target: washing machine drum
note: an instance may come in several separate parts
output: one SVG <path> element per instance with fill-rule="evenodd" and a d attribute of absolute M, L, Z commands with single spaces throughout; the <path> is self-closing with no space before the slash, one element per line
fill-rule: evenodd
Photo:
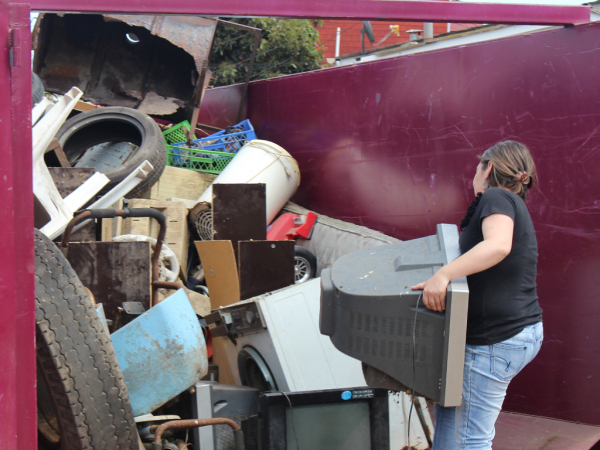
<path fill-rule="evenodd" d="M 275 380 L 267 364 L 264 359 L 256 349 L 250 346 L 245 346 L 238 354 L 238 365 L 239 373 L 242 385 L 252 387 L 257 389 L 261 392 L 278 390 Z"/>

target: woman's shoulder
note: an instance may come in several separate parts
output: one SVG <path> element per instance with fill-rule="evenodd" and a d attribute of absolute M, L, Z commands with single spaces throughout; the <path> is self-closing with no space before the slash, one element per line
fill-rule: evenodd
<path fill-rule="evenodd" d="M 497 187 L 490 187 L 483 192 L 482 200 L 487 202 L 492 201 L 505 201 L 507 200 L 514 205 L 520 200 L 523 201 L 519 196 L 511 191 Z"/>

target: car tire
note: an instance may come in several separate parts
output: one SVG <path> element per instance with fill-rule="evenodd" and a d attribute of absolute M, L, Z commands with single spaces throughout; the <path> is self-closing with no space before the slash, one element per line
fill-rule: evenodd
<path fill-rule="evenodd" d="M 36 346 L 36 356 L 38 375 L 38 431 L 41 446 L 63 450 L 82 449 L 106 450 L 113 449 L 137 449 L 137 432 L 126 386 L 108 335 L 105 331 L 90 299 L 70 264 L 50 239 L 35 229 Z"/>
<path fill-rule="evenodd" d="M 303 247 L 299 246 L 295 246 L 295 259 L 294 263 L 295 277 L 295 284 L 301 284 L 315 277 L 317 272 L 317 261 L 315 255 L 311 252 Z"/>
<path fill-rule="evenodd" d="M 70 164 L 74 165 L 88 149 L 97 145 L 109 142 L 114 143 L 124 142 L 134 144 L 139 147 L 121 163 L 107 169 L 98 169 L 110 179 L 110 183 L 102 190 L 101 194 L 106 193 L 124 179 L 145 160 L 151 163 L 154 169 L 140 184 L 129 193 L 126 197 L 136 197 L 155 184 L 163 173 L 166 162 L 166 146 L 160 129 L 155 121 L 149 116 L 139 111 L 124 107 L 106 107 L 83 112 L 67 120 L 58 132 L 56 136 Z"/>
<path fill-rule="evenodd" d="M 38 75 L 32 72 L 32 104 L 35 105 L 41 101 L 44 98 L 45 90 L 42 82 Z"/>

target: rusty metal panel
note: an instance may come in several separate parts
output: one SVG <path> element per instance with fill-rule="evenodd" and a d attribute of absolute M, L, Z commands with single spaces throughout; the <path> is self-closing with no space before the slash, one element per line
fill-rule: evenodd
<path fill-rule="evenodd" d="M 107 319 L 114 320 L 117 315 L 117 308 L 122 306 L 122 302 L 141 302 L 145 309 L 150 308 L 151 280 L 150 257 L 150 242 L 86 242 L 84 243 L 70 243 L 67 258 L 84 286 L 88 288 L 93 293 L 96 302 L 104 305 L 105 314 Z"/>
<path fill-rule="evenodd" d="M 227 240 L 232 242 L 234 252 L 238 261 L 238 242 L 247 240 L 266 241 L 266 184 L 222 184 L 213 184 L 213 240 Z"/>
<path fill-rule="evenodd" d="M 64 93 L 73 86 L 79 87 L 84 93 L 84 99 L 96 104 L 131 107 L 152 115 L 172 115 L 181 108 L 191 111 L 194 91 L 198 76 L 198 68 L 209 56 L 217 21 L 199 17 L 159 16 L 129 16 L 89 14 L 44 14 L 39 30 L 39 40 L 34 62 L 34 71 L 39 75 L 48 91 L 59 93 Z"/>

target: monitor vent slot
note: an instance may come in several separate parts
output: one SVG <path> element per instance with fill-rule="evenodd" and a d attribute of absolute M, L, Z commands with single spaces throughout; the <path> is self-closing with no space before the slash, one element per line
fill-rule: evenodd
<path fill-rule="evenodd" d="M 388 359 L 392 358 L 406 360 L 412 360 L 413 344 L 413 331 L 414 319 L 373 315 L 349 311 L 347 317 L 347 325 L 349 329 L 347 344 L 349 352 L 356 354 Z M 423 320 L 417 320 L 414 332 L 416 342 L 415 351 L 415 360 L 426 363 L 431 362 L 433 355 L 433 327 L 431 323 Z"/>

